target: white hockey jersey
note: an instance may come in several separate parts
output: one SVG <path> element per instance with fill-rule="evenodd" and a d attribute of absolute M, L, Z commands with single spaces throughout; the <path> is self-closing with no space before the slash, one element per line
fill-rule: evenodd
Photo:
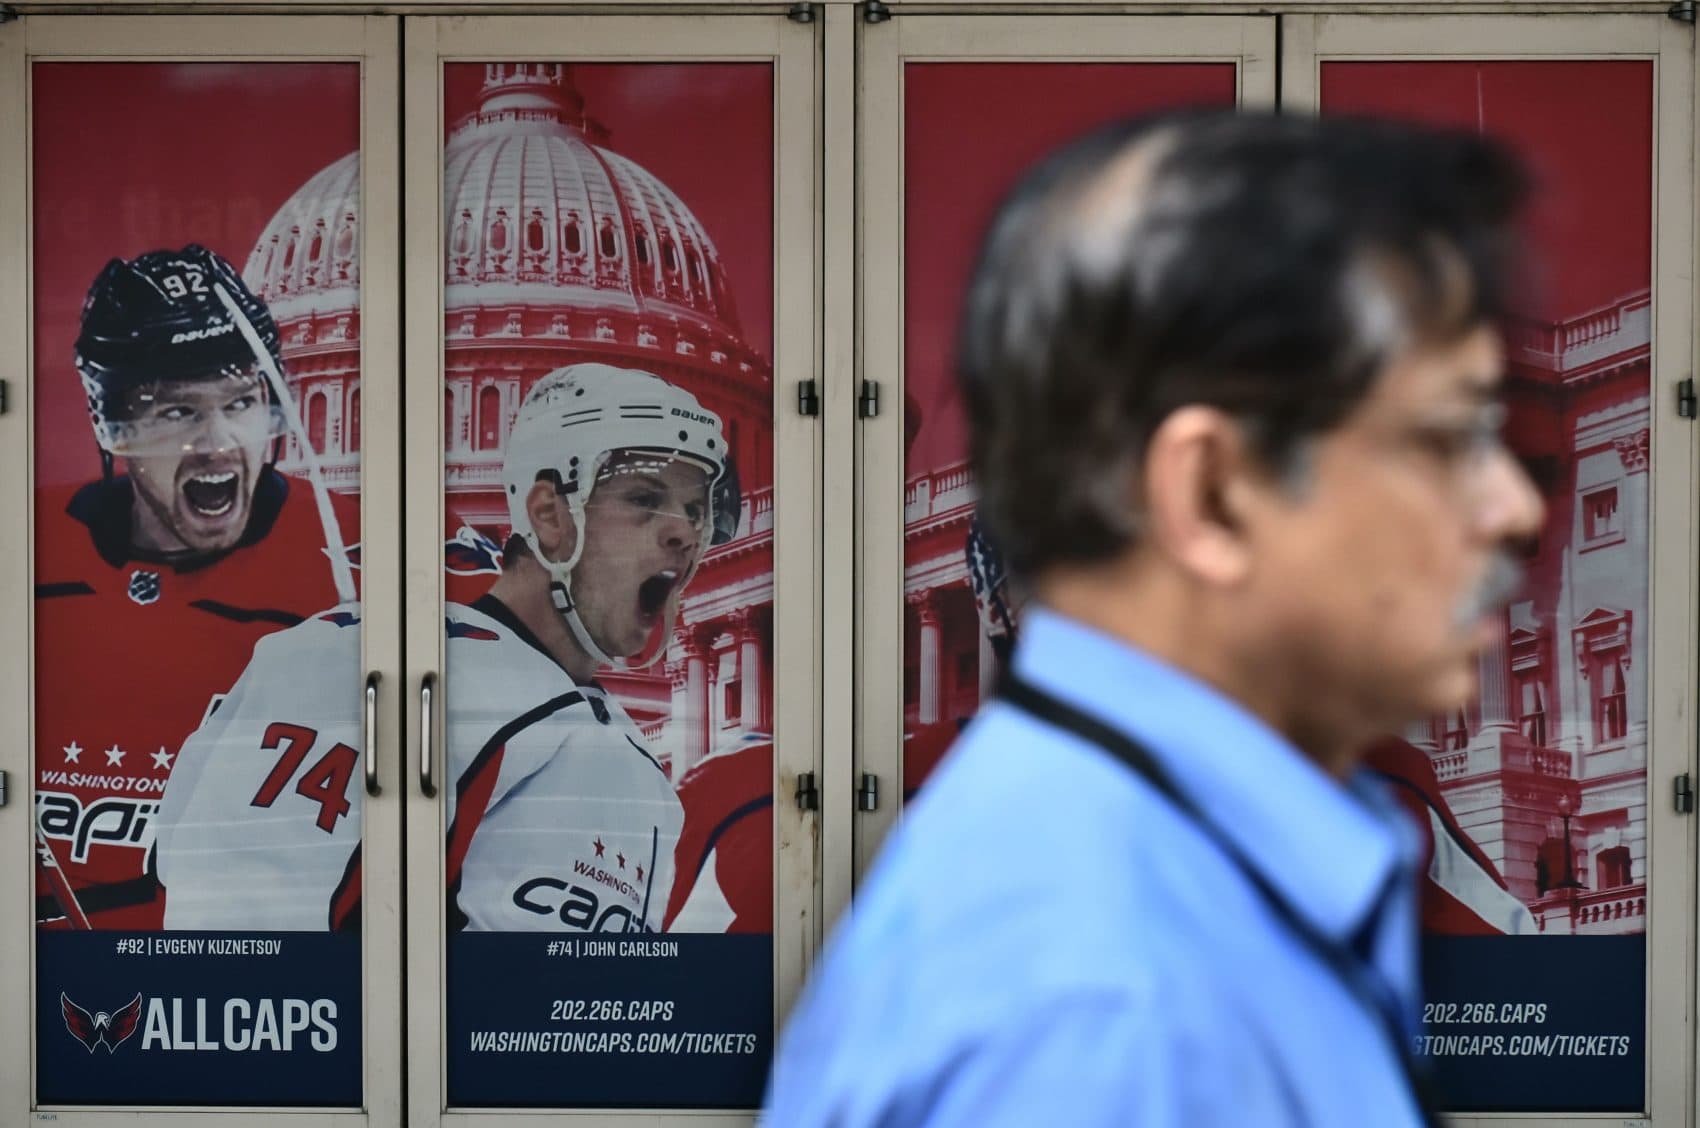
<path fill-rule="evenodd" d="M 579 686 L 526 636 L 506 608 L 488 596 L 473 607 L 450 605 L 447 626 L 447 899 L 450 928 L 500 931 L 661 931 L 674 876 L 674 850 L 684 821 L 681 805 L 663 769 L 647 750 L 643 735 L 618 703 L 594 685 Z"/>
<path fill-rule="evenodd" d="M 449 927 L 482 930 L 660 931 L 671 891 L 683 810 L 669 781 L 626 712 L 597 686 L 580 686 L 522 634 L 524 630 L 500 604 L 487 598 L 476 608 L 450 604 L 446 624 L 446 874 Z M 166 929 L 317 930 L 358 925 L 362 783 L 358 607 L 349 604 L 262 639 L 239 682 L 182 748 L 164 797 L 158 823 L 158 870 L 166 891 Z M 711 907 L 679 925 L 692 929 L 725 927 L 718 888 L 693 892 L 692 903 Z"/>
<path fill-rule="evenodd" d="M 241 678 L 179 751 L 162 802 L 157 831 L 157 866 L 166 894 L 165 929 L 315 931 L 358 925 L 362 799 L 359 606 L 350 603 L 260 639 Z"/>

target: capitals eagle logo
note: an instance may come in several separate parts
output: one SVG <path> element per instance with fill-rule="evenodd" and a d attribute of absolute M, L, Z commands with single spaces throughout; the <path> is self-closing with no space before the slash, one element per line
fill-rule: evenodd
<path fill-rule="evenodd" d="M 61 991 L 61 1008 L 66 1027 L 92 1054 L 97 1045 L 104 1044 L 110 1054 L 133 1034 L 139 1022 L 142 1006 L 142 996 L 138 993 L 133 1000 L 112 1013 L 100 1011 L 92 1015 Z"/>

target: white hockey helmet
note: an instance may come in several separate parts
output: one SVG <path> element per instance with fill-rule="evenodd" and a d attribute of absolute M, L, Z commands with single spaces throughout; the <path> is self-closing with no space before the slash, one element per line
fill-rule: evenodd
<path fill-rule="evenodd" d="M 572 592 L 572 572 L 584 550 L 585 507 L 612 455 L 633 451 L 700 466 L 708 478 L 710 511 L 701 527 L 701 543 L 688 572 L 676 585 L 681 591 L 699 567 L 704 549 L 730 540 L 735 533 L 740 503 L 737 483 L 719 418 L 689 393 L 651 373 L 597 363 L 580 363 L 557 369 L 540 378 L 526 396 L 505 446 L 503 478 L 512 529 L 550 575 L 553 602 L 581 647 L 599 664 L 618 665 L 589 634 L 578 612 Z M 575 523 L 574 546 L 565 560 L 551 560 L 542 552 L 526 511 L 526 496 L 538 479 L 555 477 Z M 668 631 L 662 630 L 660 644 L 630 667 L 650 666 L 664 651 Z"/>

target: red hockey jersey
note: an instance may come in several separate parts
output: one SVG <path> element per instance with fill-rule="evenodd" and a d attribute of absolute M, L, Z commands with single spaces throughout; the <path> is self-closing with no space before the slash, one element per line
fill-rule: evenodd
<path fill-rule="evenodd" d="M 178 748 L 243 672 L 257 640 L 338 602 L 322 529 L 309 485 L 268 470 L 257 487 L 250 524 L 238 546 L 222 556 L 181 566 L 133 555 L 129 546 L 131 491 L 127 478 L 37 492 L 35 530 L 36 805 L 38 822 L 37 921 L 46 927 L 80 926 L 83 916 L 93 928 L 148 930 L 161 926 L 163 903 L 153 868 L 154 819 Z M 333 496 L 334 510 L 353 559 L 359 528 L 358 502 Z M 65 883 L 77 904 L 66 906 Z"/>
<path fill-rule="evenodd" d="M 689 769 L 676 789 L 684 811 L 684 825 L 675 850 L 675 878 L 664 924 L 669 930 L 702 873 L 708 866 L 732 915 L 727 932 L 766 934 L 772 932 L 774 901 L 773 870 L 773 746 L 765 737 L 711 755 Z"/>
<path fill-rule="evenodd" d="M 1420 894 L 1421 922 L 1424 933 L 1443 935 L 1481 935 L 1530 934 L 1538 929 L 1529 909 L 1510 892 L 1494 864 L 1461 827 L 1442 794 L 1431 760 L 1420 749 L 1399 738 L 1389 738 L 1367 750 L 1362 765 L 1385 778 L 1393 795 L 1410 815 L 1423 841 L 1420 862 L 1424 874 Z"/>

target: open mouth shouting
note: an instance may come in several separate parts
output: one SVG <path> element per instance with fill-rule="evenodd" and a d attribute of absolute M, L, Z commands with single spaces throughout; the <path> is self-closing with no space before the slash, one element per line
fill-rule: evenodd
<path fill-rule="evenodd" d="M 653 622 L 667 606 L 669 600 L 678 589 L 683 573 L 675 569 L 665 569 L 649 576 L 639 585 L 637 596 L 638 607 L 641 617 L 647 622 Z"/>
<path fill-rule="evenodd" d="M 233 471 L 199 473 L 186 479 L 181 486 L 184 499 L 193 515 L 214 520 L 226 516 L 235 508 L 239 494 L 239 476 Z"/>

